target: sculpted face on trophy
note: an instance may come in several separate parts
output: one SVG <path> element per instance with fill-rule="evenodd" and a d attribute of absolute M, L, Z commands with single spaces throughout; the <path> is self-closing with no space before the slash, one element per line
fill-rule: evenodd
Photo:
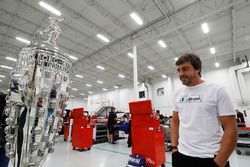
<path fill-rule="evenodd" d="M 11 160 L 14 167 L 39 167 L 45 159 L 48 153 L 52 153 L 54 151 L 55 139 L 61 126 L 63 120 L 62 118 L 64 111 L 65 103 L 68 98 L 70 79 L 70 74 L 72 65 L 71 62 L 64 53 L 61 53 L 57 50 L 53 49 L 56 45 L 56 41 L 62 31 L 58 25 L 63 19 L 54 18 L 50 17 L 49 20 L 49 26 L 39 34 L 43 34 L 47 33 L 48 39 L 40 43 L 32 44 L 19 52 L 19 56 L 15 71 L 13 71 L 10 83 L 10 96 L 7 101 L 7 105 L 5 112 L 8 116 L 6 120 L 7 125 L 4 130 L 6 134 L 6 140 L 7 142 L 5 146 L 7 155 Z"/>

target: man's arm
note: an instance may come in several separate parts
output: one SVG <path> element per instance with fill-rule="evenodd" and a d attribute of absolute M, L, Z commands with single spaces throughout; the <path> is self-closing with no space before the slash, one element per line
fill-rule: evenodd
<path fill-rule="evenodd" d="M 171 133 L 170 131 L 171 135 L 170 135 L 171 137 L 171 144 L 172 146 L 176 146 L 178 145 L 179 131 L 179 119 L 178 112 L 173 112 L 173 116 L 172 118 L 170 128 L 171 126 Z M 173 149 L 172 152 L 177 151 L 177 149 Z"/>
<path fill-rule="evenodd" d="M 224 134 L 222 138 L 221 145 L 221 147 L 218 154 L 214 160 L 218 166 L 219 165 L 220 167 L 224 167 L 235 147 L 237 142 L 237 135 L 236 120 L 234 115 L 230 116 L 222 116 L 220 117 L 220 121 L 224 129 Z"/>

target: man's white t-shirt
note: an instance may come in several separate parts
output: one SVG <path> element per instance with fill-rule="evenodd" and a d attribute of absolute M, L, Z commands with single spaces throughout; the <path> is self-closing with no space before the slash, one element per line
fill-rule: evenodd
<path fill-rule="evenodd" d="M 185 86 L 176 93 L 175 100 L 175 107 L 174 112 L 178 112 L 180 122 L 179 127 L 179 133 L 178 148 L 179 152 L 189 156 L 195 157 L 208 158 L 213 158 L 218 152 L 220 148 L 223 131 L 222 126 L 219 120 L 219 116 L 235 115 L 232 103 L 228 95 L 222 87 L 211 83 L 204 82 L 198 85 L 190 87 Z"/>

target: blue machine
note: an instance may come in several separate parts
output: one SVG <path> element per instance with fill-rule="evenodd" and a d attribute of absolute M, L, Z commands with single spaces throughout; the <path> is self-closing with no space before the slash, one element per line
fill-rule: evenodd
<path fill-rule="evenodd" d="M 128 122 L 124 122 L 124 123 L 119 124 L 115 126 L 115 130 L 121 131 L 128 132 L 129 125 Z"/>
<path fill-rule="evenodd" d="M 143 157 L 136 155 L 137 156 L 130 155 L 129 160 L 127 166 L 128 167 L 145 167 L 145 159 Z"/>

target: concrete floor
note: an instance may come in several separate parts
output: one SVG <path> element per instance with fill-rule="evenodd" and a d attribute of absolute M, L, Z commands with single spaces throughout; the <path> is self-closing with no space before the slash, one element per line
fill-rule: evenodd
<path fill-rule="evenodd" d="M 90 151 L 85 151 L 81 152 L 72 150 L 71 143 L 67 143 L 60 140 L 56 145 L 54 153 L 49 155 L 43 166 L 46 167 L 81 167 L 85 166 L 92 167 L 125 167 L 127 162 L 128 162 L 128 158 L 131 153 L 131 149 L 127 147 L 126 140 L 121 140 L 115 145 L 107 143 L 98 144 L 94 145 Z M 234 151 L 230 158 L 231 167 L 249 167 L 250 161 L 250 156 L 236 154 Z M 171 153 L 167 152 L 166 155 L 166 167 L 171 167 Z"/>

